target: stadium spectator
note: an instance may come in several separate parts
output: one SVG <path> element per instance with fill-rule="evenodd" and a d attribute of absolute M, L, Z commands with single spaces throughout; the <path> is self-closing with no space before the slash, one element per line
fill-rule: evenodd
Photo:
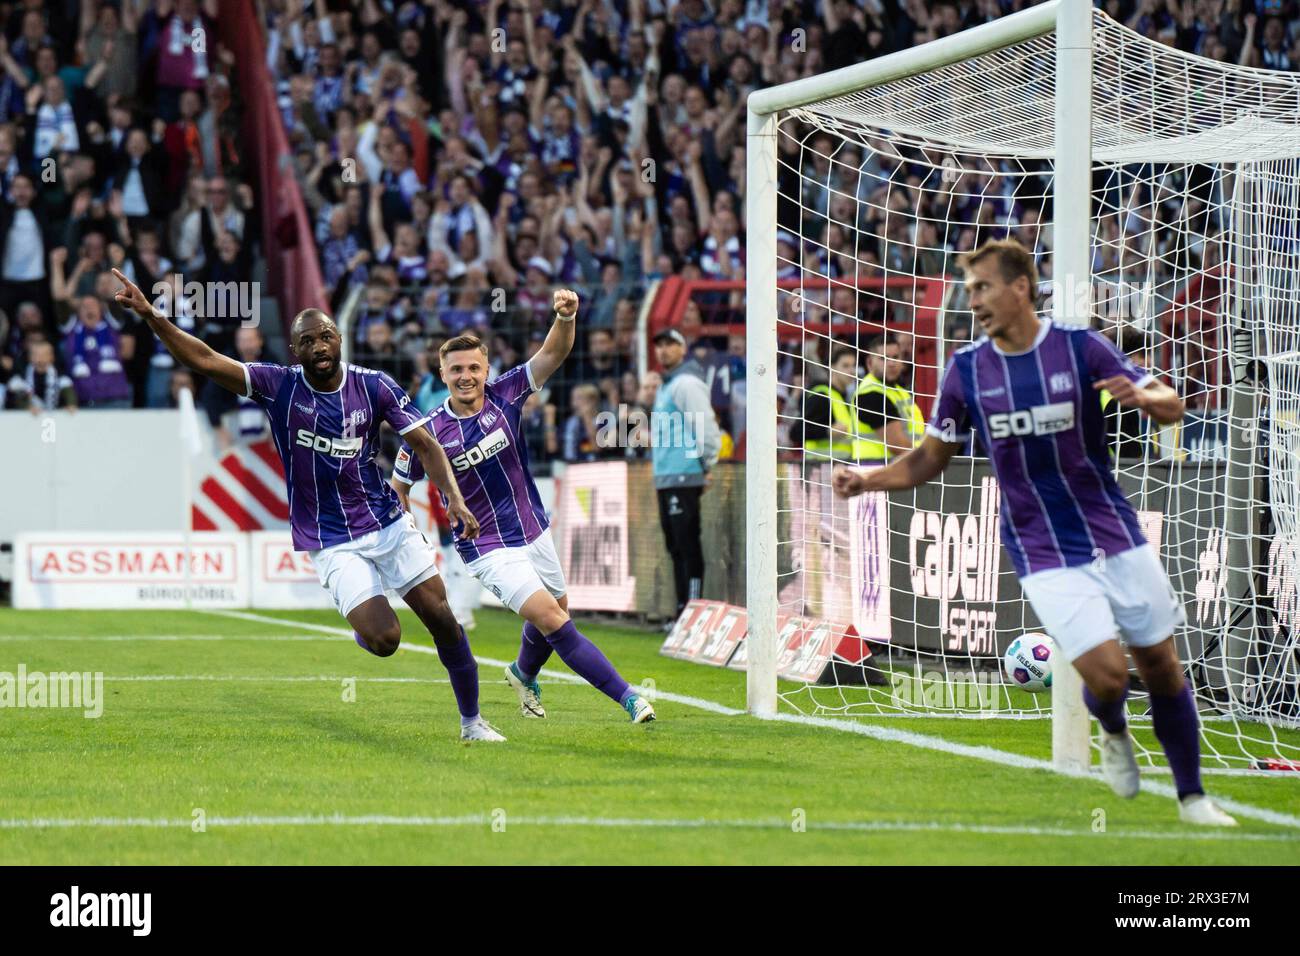
<path fill-rule="evenodd" d="M 9 184 L 12 202 L 0 205 L 0 293 L 0 308 L 11 315 L 18 303 L 28 301 L 36 303 L 45 321 L 52 326 L 53 315 L 47 282 L 46 257 L 51 247 L 51 227 L 43 207 L 36 204 L 36 187 L 34 177 L 20 172 Z"/>
<path fill-rule="evenodd" d="M 78 299 L 75 314 L 64 326 L 64 358 L 74 384 L 78 405 L 87 408 L 127 408 L 132 404 L 132 390 L 124 369 L 124 362 L 130 359 L 134 348 L 134 338 L 119 335 L 120 326 L 98 296 L 87 293 Z"/>
<path fill-rule="evenodd" d="M 398 347 L 394 340 L 392 327 L 388 322 L 381 321 L 372 323 L 367 327 L 365 347 L 357 351 L 357 363 L 364 367 L 387 373 L 406 391 L 412 391 L 411 387 L 414 383 L 414 364 Z"/>
<path fill-rule="evenodd" d="M 244 235 L 245 215 L 231 200 L 230 185 L 224 177 L 217 176 L 209 179 L 202 191 L 204 198 L 201 206 L 190 212 L 183 222 L 177 248 L 177 255 L 186 270 L 196 272 L 204 266 L 210 245 L 205 239 L 205 229 L 213 236 L 228 232 L 241 241 Z M 246 205 L 251 205 L 251 192 L 242 192 Z"/>
<path fill-rule="evenodd" d="M 34 414 L 61 408 L 76 409 L 77 405 L 76 393 L 71 378 L 57 365 L 54 345 L 43 339 L 32 339 L 26 347 L 27 359 L 25 366 L 8 379 L 0 405 L 7 409 L 28 409 Z"/>
<path fill-rule="evenodd" d="M 156 62 L 155 80 L 157 93 L 156 113 L 162 120 L 172 121 L 180 114 L 180 96 L 185 92 L 201 89 L 212 68 L 209 59 L 209 51 L 217 51 L 215 25 L 218 9 L 217 0 L 204 0 L 202 10 L 196 0 L 159 0 L 145 14 L 142 23 L 142 60 Z"/>

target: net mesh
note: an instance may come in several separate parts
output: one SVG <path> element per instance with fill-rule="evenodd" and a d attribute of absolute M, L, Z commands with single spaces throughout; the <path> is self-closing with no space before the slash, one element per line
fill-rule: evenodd
<path fill-rule="evenodd" d="M 851 622 L 877 653 L 863 666 L 840 648 L 817 682 L 782 682 L 783 705 L 807 714 L 1047 718 L 1051 699 L 1006 684 L 1000 655 L 1015 637 L 1039 629 L 997 540 L 998 490 L 985 459 L 957 458 L 940 479 L 912 492 L 837 499 L 829 483 L 833 465 L 915 437 L 908 400 L 927 418 L 946 357 L 973 337 L 956 257 L 990 239 L 1015 237 L 1033 252 L 1040 272 L 1040 313 L 1051 313 L 1055 46 L 1048 34 L 976 58 L 782 113 L 778 118 L 778 415 L 778 602 L 782 617 Z M 1113 468 L 1186 606 L 1189 624 L 1176 638 L 1201 710 L 1206 766 L 1235 771 L 1300 760 L 1300 652 L 1294 630 L 1300 530 L 1300 78 L 1203 60 L 1146 40 L 1097 12 L 1094 27 L 1094 153 L 1091 239 L 1093 324 L 1184 396 L 1189 413 L 1179 426 L 1153 427 L 1136 413 L 1107 404 Z M 1140 753 L 1151 764 L 1163 763 L 1138 692 L 1133 709 Z M 829 393 L 835 391 L 864 424 L 885 423 L 856 448 Z"/>

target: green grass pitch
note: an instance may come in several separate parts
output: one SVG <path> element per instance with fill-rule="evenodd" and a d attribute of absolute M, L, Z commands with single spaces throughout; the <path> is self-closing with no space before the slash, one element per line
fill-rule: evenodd
<path fill-rule="evenodd" d="M 104 712 L 97 720 L 68 709 L 0 708 L 0 864 L 585 863 L 876 864 L 1294 864 L 1300 861 L 1300 828 L 1247 818 L 1237 831 L 1189 831 L 1177 823 L 1173 800 L 1147 793 L 1122 802 L 1102 784 L 818 727 L 765 721 L 659 698 L 659 722 L 632 727 L 621 709 L 587 686 L 543 678 L 548 720 L 525 720 L 493 660 L 511 660 L 518 646 L 519 620 L 502 611 L 482 611 L 471 641 L 480 660 L 483 712 L 510 740 L 499 745 L 462 745 L 450 686 L 435 655 L 406 650 L 382 661 L 360 652 L 328 612 L 263 612 L 283 624 L 193 612 L 0 612 L 0 671 L 90 671 L 104 674 Z M 733 709 L 744 708 L 744 675 L 661 658 L 659 634 L 579 621 L 630 681 Z M 876 724 L 1037 758 L 1048 756 L 1048 722 L 909 719 Z M 1209 777 L 1211 793 L 1286 815 L 1300 810 L 1300 779 Z M 402 614 L 406 643 L 432 646 L 410 614 Z"/>

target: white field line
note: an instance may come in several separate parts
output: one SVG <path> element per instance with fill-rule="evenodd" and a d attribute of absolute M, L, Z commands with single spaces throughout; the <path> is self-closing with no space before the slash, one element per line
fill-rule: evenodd
<path fill-rule="evenodd" d="M 827 821 L 805 820 L 802 825 L 809 831 L 876 833 L 927 833 L 1028 836 L 1104 839 L 1217 842 L 1300 843 L 1300 837 L 1289 834 L 1242 833 L 1229 830 L 1179 831 L 1115 830 L 1098 833 L 1091 830 L 1056 827 L 973 825 L 933 821 Z M 205 817 L 207 828 L 266 827 L 364 826 L 434 828 L 455 827 L 490 827 L 499 820 L 492 815 L 432 816 L 349 815 L 337 814 L 326 815 Z M 792 821 L 778 818 L 734 819 L 615 818 L 571 816 L 505 816 L 499 819 L 505 826 L 628 829 L 748 829 L 792 832 Z M 193 829 L 193 818 L 100 817 L 54 818 L 0 819 L 0 830 L 27 830 L 93 828 Z"/>
<path fill-rule="evenodd" d="M 253 675 L 104 675 L 105 682 L 213 682 L 288 683 L 311 682 L 338 683 L 348 678 L 359 683 L 388 684 L 422 684 L 445 685 L 450 683 L 449 679 L 402 677 L 352 677 L 317 675 L 287 676 Z M 1275 780 L 1288 779 L 1288 775 L 1283 773 L 1264 775 L 1257 771 L 1227 768 L 1203 768 L 1202 773 L 1207 775 L 1248 777 Z M 546 671 L 548 678 L 557 678 L 562 683 L 568 685 L 581 685 L 586 683 L 570 674 Z M 1172 771 L 1167 767 L 1148 767 L 1143 770 L 1144 774 L 1169 775 Z M 675 698 L 679 695 L 668 695 L 663 699 Z M 414 646 L 414 650 L 428 650 Z M 681 698 L 685 700 L 696 700 L 693 698 Z M 478 658 L 487 662 L 487 658 Z"/>
<path fill-rule="evenodd" d="M 352 630 L 330 626 L 296 622 L 247 612 L 206 609 L 199 612 L 209 614 L 262 623 L 275 624 L 290 628 L 301 628 L 327 634 L 352 636 Z M 723 715 L 734 716 L 744 714 L 745 711 L 707 700 L 684 695 L 673 694 L 656 689 L 653 696 L 655 700 L 663 700 Z M 540 673 L 551 680 L 582 685 L 586 684 L 585 680 L 571 673 L 546 669 Z M 403 641 L 398 648 L 414 652 L 436 655 L 435 647 Z M 482 656 L 475 653 L 477 662 L 488 666 L 505 668 L 510 662 Z"/>
<path fill-rule="evenodd" d="M 339 683 L 345 680 L 351 680 L 360 683 L 426 684 L 450 684 L 449 679 L 403 677 L 307 676 L 207 675 L 125 675 L 119 676 L 107 675 L 103 678 L 105 682 L 204 682 L 299 683 L 316 682 Z"/>
<path fill-rule="evenodd" d="M 324 632 L 320 635 L 250 634 L 246 635 L 214 634 L 32 635 L 28 636 L 0 635 L 0 643 L 95 642 L 134 642 L 141 641 L 186 642 L 250 641 L 255 642 L 336 642 L 351 634 L 339 628 L 295 622 L 285 626 L 318 628 Z M 1262 773 L 1256 770 L 1219 767 L 1202 767 L 1202 775 L 1278 780 L 1296 779 L 1287 773 Z M 726 715 L 737 715 L 744 712 L 705 700 L 659 692 L 664 699 Z M 984 714 L 944 713 L 929 715 L 907 712 L 888 715 L 893 719 L 903 721 L 909 719 L 988 719 Z M 237 679 L 179 675 L 168 677 L 127 677 L 105 678 L 112 680 L 200 680 Z M 568 672 L 544 671 L 549 679 L 581 685 L 586 683 Z M 1166 767 L 1145 767 L 1143 774 L 1169 775 L 1171 771 Z M 1017 715 L 1014 719 L 1050 719 L 1050 713 Z M 430 648 L 407 644 L 406 649 L 428 653 Z M 494 666 L 505 666 L 489 658 L 477 658 Z M 401 679 L 376 679 L 371 681 L 401 683 Z M 1131 717 L 1137 723 L 1149 723 L 1149 718 Z M 236 612 L 222 612 L 230 616 L 243 616 Z M 445 680 L 430 680 L 429 683 L 449 683 Z M 1201 720 L 1228 720 L 1232 718 L 1211 718 Z M 265 620 L 255 614 L 250 616 L 256 620 Z"/>
<path fill-rule="evenodd" d="M 1050 761 L 987 747 L 956 743 L 943 738 L 891 727 L 885 727 L 846 720 L 787 714 L 777 714 L 769 720 L 832 729 L 855 734 L 886 742 L 899 743 L 923 749 L 980 760 L 1012 768 L 1060 772 Z M 1230 799 L 1216 796 L 1215 801 L 1229 813 L 1271 824 L 1300 829 L 1300 817 Z M 352 635 L 350 630 L 311 624 L 298 625 L 293 622 L 247 612 L 204 609 L 203 613 L 289 627 L 300 627 L 317 632 Z M 739 715 L 746 712 L 708 701 L 656 690 L 654 698 L 727 715 Z M 1168 784 L 1152 780 L 1142 780 L 1141 789 L 1149 793 L 1176 799 L 1176 789 Z M 542 674 L 550 679 L 582 683 L 576 675 L 544 670 Z M 423 653 L 436 654 L 434 648 L 404 642 L 401 647 Z M 1100 772 L 1083 771 L 1072 775 L 1101 782 Z M 480 657 L 479 661 L 490 666 L 506 666 L 507 662 Z"/>
<path fill-rule="evenodd" d="M 340 638 L 314 635 L 255 634 L 245 635 L 199 634 L 165 634 L 113 635 L 98 634 L 94 635 L 42 635 L 38 636 L 0 635 L 0 643 L 45 643 L 53 641 L 74 642 L 146 642 L 151 641 L 174 642 L 260 641 L 281 642 L 309 642 L 336 641 Z"/>

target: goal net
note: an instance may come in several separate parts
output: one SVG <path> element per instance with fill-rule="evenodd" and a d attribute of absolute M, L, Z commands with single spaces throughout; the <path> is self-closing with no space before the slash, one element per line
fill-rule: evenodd
<path fill-rule="evenodd" d="M 1300 768 L 1300 651 L 1296 639 L 1300 523 L 1300 78 L 1198 58 L 1147 40 L 1096 11 L 1091 13 L 1091 140 L 1084 112 L 1077 148 L 1092 159 L 1077 191 L 1091 198 L 1081 217 L 1068 206 L 1057 117 L 1067 99 L 1058 88 L 1057 2 L 922 47 L 751 97 L 749 177 L 749 590 L 752 639 L 770 644 L 769 655 L 750 647 L 750 707 L 841 717 L 1049 718 L 1053 699 L 1010 686 L 999 667 L 1002 653 L 1020 635 L 1041 631 L 999 542 L 999 489 L 978 445 L 956 459 L 940 479 L 913 491 L 840 500 L 831 493 L 830 470 L 870 446 L 809 446 L 808 422 L 828 415 L 827 386 L 852 398 L 880 378 L 928 415 L 945 359 L 974 336 L 955 259 L 987 240 L 1014 237 L 1033 252 L 1040 272 L 1040 313 L 1063 316 L 1059 295 L 1073 297 L 1075 315 L 1106 333 L 1184 397 L 1189 412 L 1181 425 L 1160 428 L 1100 397 L 1112 442 L 1112 466 L 1185 605 L 1188 625 L 1175 637 L 1201 713 L 1206 767 L 1228 771 Z M 825 667 L 787 666 L 800 654 L 800 621 L 851 625 L 874 653 L 866 662 L 831 641 L 819 646 Z M 1143 760 L 1163 765 L 1138 685 L 1130 709 Z M 942 314 L 918 316 L 917 290 L 943 283 Z M 887 415 L 908 416 L 906 400 L 879 403 Z M 776 424 L 765 443 L 756 428 L 766 415 Z M 1072 236 L 1076 240 L 1073 271 L 1061 267 Z M 850 334 L 826 335 L 824 321 L 854 329 Z M 936 336 L 936 348 L 917 349 L 917 337 Z M 896 346 L 877 341 L 882 322 Z M 844 351 L 855 359 L 846 385 Z"/>

